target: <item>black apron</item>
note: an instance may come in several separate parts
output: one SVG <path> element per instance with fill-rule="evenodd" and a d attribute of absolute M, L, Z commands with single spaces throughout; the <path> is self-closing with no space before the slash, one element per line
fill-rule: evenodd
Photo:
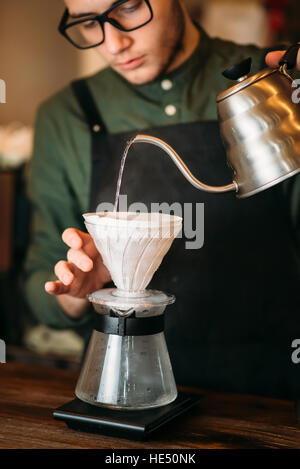
<path fill-rule="evenodd" d="M 148 144 L 136 144 L 131 148 L 125 167 L 121 192 L 128 195 L 128 206 L 134 202 L 144 202 L 149 209 L 150 202 L 185 203 L 191 204 L 195 214 L 197 203 L 204 203 L 204 246 L 200 249 L 185 249 L 186 238 L 176 239 L 148 287 L 175 294 L 177 299 L 175 304 L 167 307 L 165 334 L 177 384 L 191 385 L 218 390 L 257 394 L 278 397 L 294 398 L 300 395 L 300 366 L 292 362 L 292 341 L 300 336 L 300 281 L 298 252 L 288 218 L 288 208 L 280 185 L 244 200 L 237 199 L 234 193 L 212 194 L 199 191 L 187 182 L 170 159 L 158 148 Z M 114 201 L 120 161 L 127 141 L 138 133 L 153 135 L 166 141 L 177 151 L 192 172 L 203 182 L 213 185 L 223 185 L 231 182 L 232 176 L 227 164 L 217 122 L 200 122 L 176 125 L 118 134 L 108 134 L 85 80 L 80 80 L 72 85 L 84 113 L 91 132 L 91 156 L 92 160 L 90 210 L 95 211 L 99 203 Z"/>

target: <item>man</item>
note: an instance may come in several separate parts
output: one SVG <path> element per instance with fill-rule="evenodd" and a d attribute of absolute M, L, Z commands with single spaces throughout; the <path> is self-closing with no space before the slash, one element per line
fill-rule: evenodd
<path fill-rule="evenodd" d="M 230 174 L 226 172 L 216 121 L 216 95 L 231 85 L 221 74 L 223 70 L 249 56 L 253 58 L 252 73 L 263 67 L 264 52 L 253 46 L 241 47 L 229 42 L 210 39 L 200 27 L 193 23 L 182 0 L 128 0 L 113 3 L 109 0 L 66 0 L 66 10 L 59 29 L 74 46 L 81 48 L 95 47 L 110 67 L 84 81 L 78 82 L 60 92 L 41 106 L 37 118 L 35 144 L 30 185 L 35 217 L 33 239 L 26 262 L 26 291 L 28 302 L 38 318 L 53 327 L 72 327 L 83 333 L 91 327 L 91 309 L 85 295 L 106 285 L 111 278 L 91 238 L 84 230 L 81 213 L 95 210 L 98 203 L 112 200 L 122 150 L 129 137 L 141 131 L 159 136 L 171 144 L 194 171 L 209 182 L 223 185 Z M 296 316 L 299 303 L 298 288 L 298 262 L 289 225 L 286 220 L 287 209 L 281 186 L 246 201 L 237 201 L 232 194 L 216 195 L 201 193 L 186 184 L 175 168 L 160 160 L 152 151 L 143 149 L 143 157 L 129 156 L 125 171 L 131 176 L 126 192 L 135 201 L 155 201 L 205 203 L 205 244 L 201 250 L 185 251 L 181 240 L 177 240 L 153 280 L 156 287 L 177 294 L 177 305 L 169 314 L 166 335 L 177 382 L 244 392 L 252 392 L 277 396 L 289 396 L 300 393 L 290 359 L 290 343 L 297 335 Z M 266 63 L 275 67 L 284 53 L 278 51 L 267 55 Z M 292 182 L 288 187 L 290 194 L 295 189 Z"/>

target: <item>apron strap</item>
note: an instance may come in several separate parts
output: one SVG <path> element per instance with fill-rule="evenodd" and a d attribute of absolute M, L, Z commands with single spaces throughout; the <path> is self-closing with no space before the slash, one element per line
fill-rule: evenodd
<path fill-rule="evenodd" d="M 106 132 L 106 128 L 104 122 L 103 122 L 91 92 L 85 79 L 81 79 L 71 83 L 71 87 L 86 118 L 86 120 L 90 128 L 92 135 L 97 134 L 101 132 Z"/>
<path fill-rule="evenodd" d="M 95 190 L 98 189 L 102 182 L 100 176 L 104 177 L 106 173 L 106 169 L 110 164 L 111 157 L 110 159 L 111 152 L 107 136 L 108 136 L 105 124 L 102 120 L 94 99 L 85 79 L 83 79 L 72 82 L 71 86 L 79 104 L 83 112 L 91 134 L 91 165 L 92 169 L 91 174 L 89 202 L 89 208 L 94 207 L 90 210 L 95 212 L 96 208 L 95 203 L 96 199 Z M 95 165 L 97 165 L 97 171 L 95 171 Z M 96 202 L 99 203 L 100 199 Z"/>

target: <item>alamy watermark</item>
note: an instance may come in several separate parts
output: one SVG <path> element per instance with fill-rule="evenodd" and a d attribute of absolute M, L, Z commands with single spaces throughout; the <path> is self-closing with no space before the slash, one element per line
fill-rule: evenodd
<path fill-rule="evenodd" d="M 6 345 L 4 341 L 5 340 L 0 339 L 0 363 L 6 363 Z"/>
<path fill-rule="evenodd" d="M 295 79 L 294 81 L 293 79 L 292 86 L 294 88 L 296 88 L 297 89 L 293 91 L 292 96 L 292 102 L 295 104 L 299 104 L 300 102 L 300 79 Z"/>
<path fill-rule="evenodd" d="M 6 102 L 6 84 L 4 80 L 2 79 L 0 79 L 0 103 L 5 104 Z"/>
<path fill-rule="evenodd" d="M 199 249 L 203 247 L 204 243 L 204 203 L 186 203 L 182 204 L 178 202 L 170 204 L 166 202 L 158 203 L 152 202 L 150 212 L 145 204 L 141 202 L 134 202 L 128 208 L 127 195 L 121 194 L 119 198 L 118 213 L 127 212 L 144 214 L 144 222 L 136 223 L 135 233 L 138 237 L 141 230 L 148 230 L 152 238 L 165 238 L 172 237 L 172 235 L 179 223 L 167 217 L 163 218 L 163 215 L 172 215 L 183 219 L 182 228 L 176 236 L 180 238 L 184 237 L 186 239 L 185 244 L 185 249 Z M 132 227 L 124 221 L 119 223 L 117 235 L 120 237 L 125 236 Z M 105 202 L 99 204 L 97 208 L 97 212 L 114 212 L 114 204 Z M 162 213 L 162 218 L 158 217 Z"/>
<path fill-rule="evenodd" d="M 291 358 L 293 363 L 295 364 L 299 364 L 300 362 L 300 339 L 294 339 L 291 345 L 291 347 L 295 349 L 292 353 Z"/>

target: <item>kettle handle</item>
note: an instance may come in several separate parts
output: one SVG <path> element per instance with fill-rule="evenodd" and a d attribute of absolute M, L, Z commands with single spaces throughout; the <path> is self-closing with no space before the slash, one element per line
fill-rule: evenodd
<path fill-rule="evenodd" d="M 287 70 L 295 68 L 297 60 L 298 51 L 300 47 L 299 43 L 290 46 L 287 50 L 282 58 L 279 63 L 280 68 L 281 67 L 285 66 L 286 71 Z"/>
<path fill-rule="evenodd" d="M 211 193 L 223 193 L 233 191 L 238 192 L 238 184 L 234 181 L 230 184 L 223 186 L 213 186 L 207 185 L 201 182 L 197 179 L 193 175 L 177 153 L 173 149 L 172 147 L 162 140 L 156 137 L 151 136 L 147 135 L 138 135 L 131 140 L 131 144 L 136 143 L 149 143 L 159 147 L 166 152 L 183 175 L 193 186 L 200 190 Z"/>

